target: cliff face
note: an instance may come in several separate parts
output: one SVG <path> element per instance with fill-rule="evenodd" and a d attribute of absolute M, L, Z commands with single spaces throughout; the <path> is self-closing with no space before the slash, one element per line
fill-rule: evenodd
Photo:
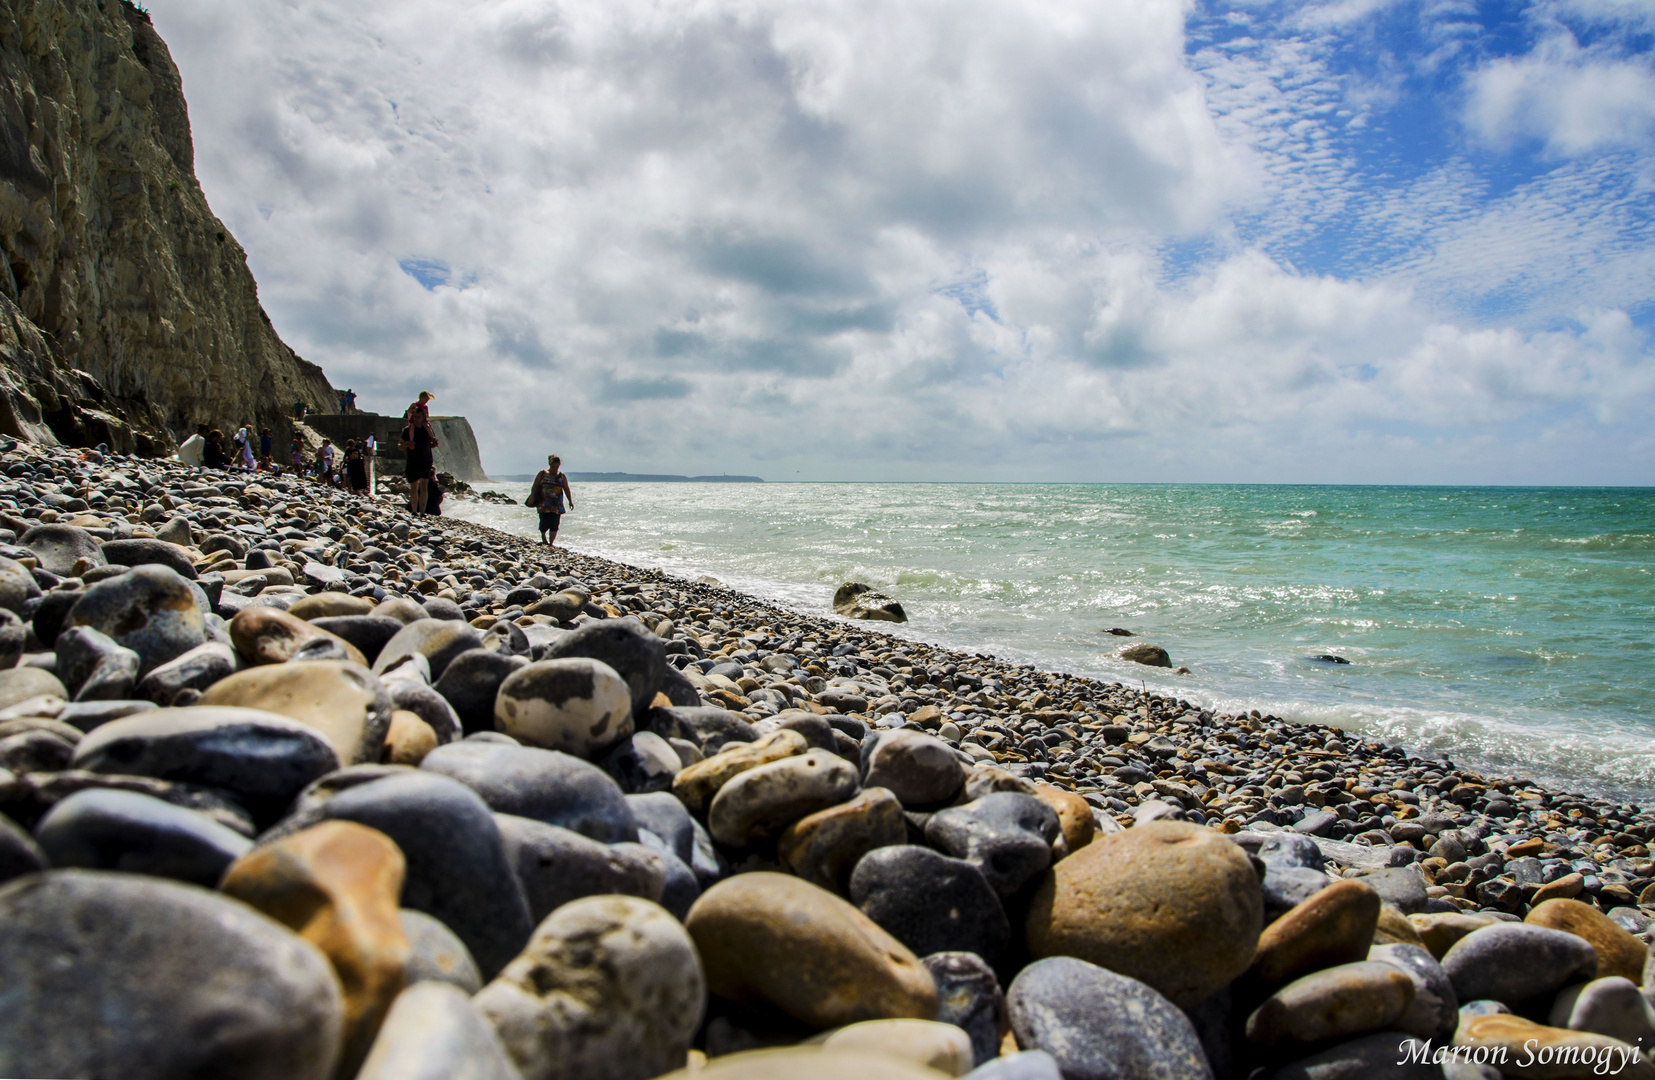
<path fill-rule="evenodd" d="M 193 147 L 179 73 L 147 16 L 125 0 L 0 0 L 0 433 L 81 446 L 107 441 L 118 450 L 165 454 L 196 423 L 269 426 L 284 440 L 295 401 L 331 413 L 337 400 L 320 367 L 300 359 L 273 331 L 240 246 L 211 211 L 193 173 Z"/>

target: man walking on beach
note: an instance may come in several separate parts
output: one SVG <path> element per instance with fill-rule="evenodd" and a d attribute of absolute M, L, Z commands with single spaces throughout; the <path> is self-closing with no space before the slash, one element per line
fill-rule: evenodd
<path fill-rule="evenodd" d="M 435 397 L 428 391 L 421 391 L 418 398 L 405 412 L 402 436 L 403 447 L 407 453 L 406 477 L 410 486 L 409 510 L 417 515 L 424 512 L 428 500 L 427 485 L 435 473 L 433 450 L 439 445 L 431 425 L 428 404 Z"/>
<path fill-rule="evenodd" d="M 548 456 L 548 467 L 536 474 L 527 504 L 536 507 L 539 513 L 538 524 L 542 543 L 554 547 L 561 517 L 565 510 L 564 501 L 566 496 L 568 509 L 573 509 L 572 493 L 566 476 L 560 469 L 561 459 L 556 454 Z"/>

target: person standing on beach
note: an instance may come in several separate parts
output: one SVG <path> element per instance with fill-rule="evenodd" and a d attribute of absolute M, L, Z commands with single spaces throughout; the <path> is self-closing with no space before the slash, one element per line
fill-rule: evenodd
<path fill-rule="evenodd" d="M 421 391 L 416 401 L 405 411 L 402 441 L 408 457 L 405 475 L 410 484 L 409 510 L 416 514 L 424 513 L 427 501 L 427 484 L 434 476 L 434 450 L 438 445 L 430 420 L 429 403 L 435 397 L 428 391 Z"/>
<path fill-rule="evenodd" d="M 273 436 L 270 428 L 265 428 L 261 430 L 260 439 L 260 447 L 259 452 L 261 459 L 270 457 L 273 450 Z"/>
<path fill-rule="evenodd" d="M 375 458 L 377 451 L 377 437 L 371 430 L 362 441 L 362 449 L 365 465 L 367 481 L 366 490 L 368 494 L 373 494 L 376 489 L 376 465 Z"/>
<path fill-rule="evenodd" d="M 361 447 L 355 440 L 349 440 L 346 445 L 344 457 L 349 489 L 357 494 L 366 494 L 368 485 L 366 468 Z"/>
<path fill-rule="evenodd" d="M 534 479 L 528 503 L 538 509 L 539 517 L 538 524 L 542 543 L 554 547 L 561 517 L 565 511 L 565 496 L 568 509 L 573 510 L 573 499 L 567 476 L 560 470 L 561 460 L 559 455 L 549 455 L 547 468 L 537 473 Z"/>

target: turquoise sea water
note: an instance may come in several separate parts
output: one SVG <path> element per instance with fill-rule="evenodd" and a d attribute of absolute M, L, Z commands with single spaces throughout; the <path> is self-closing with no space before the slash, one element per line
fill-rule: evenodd
<path fill-rule="evenodd" d="M 1469 764 L 1521 772 L 1573 788 L 1650 797 L 1655 779 L 1655 489 L 1559 489 L 1296 486 L 871 484 L 607 484 L 578 485 L 560 540 L 575 549 L 690 577 L 704 575 L 799 610 L 825 615 L 837 584 L 862 580 L 898 597 L 911 619 L 892 633 L 1057 669 L 1133 682 L 1229 710 L 1256 708 L 1288 718 L 1329 722 L 1409 746 L 1444 751 Z M 535 535 L 532 510 L 455 500 L 453 513 L 517 533 Z M 1133 639 L 1162 644 L 1188 676 L 1121 662 L 1111 654 Z M 1337 666 L 1306 659 L 1325 652 L 1351 660 Z M 527 484 L 493 484 L 521 500 Z M 1137 639 L 1109 636 L 1111 626 L 1132 629 Z"/>

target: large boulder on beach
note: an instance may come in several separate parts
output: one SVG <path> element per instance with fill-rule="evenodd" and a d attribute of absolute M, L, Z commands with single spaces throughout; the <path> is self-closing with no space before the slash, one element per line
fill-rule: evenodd
<path fill-rule="evenodd" d="M 356 1080 L 522 1080 L 493 1027 L 482 1015 L 464 990 L 443 982 L 427 980 L 415 983 L 397 997 Z"/>
<path fill-rule="evenodd" d="M 293 812 L 260 839 L 263 845 L 327 821 L 350 821 L 383 832 L 402 852 L 407 864 L 401 904 L 440 919 L 463 941 L 486 977 L 494 975 L 520 950 L 533 928 L 528 905 L 490 808 L 468 787 L 451 779 L 421 770 L 391 767 L 380 773 L 365 771 L 363 783 L 301 799 Z"/>
<path fill-rule="evenodd" d="M 178 545 L 162 539 L 135 538 L 122 540 L 113 540 L 103 544 L 101 550 L 106 561 L 111 565 L 137 567 L 142 566 L 165 566 L 187 579 L 194 579 L 198 574 L 187 551 Z"/>
<path fill-rule="evenodd" d="M 42 595 L 38 583 L 26 567 L 12 559 L 0 557 L 0 607 L 15 613 L 21 612 L 26 601 Z"/>
<path fill-rule="evenodd" d="M 857 863 L 849 882 L 849 898 L 868 916 L 921 957 L 942 952 L 971 952 L 992 963 L 998 960 L 1010 937 L 1010 926 L 1000 899 L 976 865 L 915 845 L 900 844 L 872 850 Z"/>
<path fill-rule="evenodd" d="M 399 916 L 398 900 L 403 887 L 406 864 L 401 850 L 384 833 L 349 821 L 330 821 L 279 839 L 241 857 L 224 874 L 219 890 L 270 916 L 322 950 L 339 975 L 344 993 L 344 1066 L 351 1069 L 363 1059 L 387 1010 L 403 987 L 411 947 Z"/>
<path fill-rule="evenodd" d="M 82 570 L 107 564 L 98 539 L 85 529 L 63 524 L 52 523 L 32 526 L 18 538 L 18 544 L 32 551 L 43 569 L 60 576 L 71 576 L 77 571 L 77 563 Z"/>
<path fill-rule="evenodd" d="M 646 629 L 636 619 L 625 618 L 588 624 L 552 642 L 543 654 L 546 660 L 584 658 L 602 663 L 618 674 L 628 687 L 634 716 L 641 717 L 649 710 L 663 682 L 667 666 L 664 642 Z"/>
<path fill-rule="evenodd" d="M 735 876 L 710 888 L 693 906 L 684 922 L 705 966 L 708 991 L 735 1002 L 769 1005 L 815 1028 L 825 1028 L 886 1017 L 934 1018 L 939 1004 L 935 982 L 918 957 L 851 904 L 794 876 L 756 871 Z"/>
<path fill-rule="evenodd" d="M 932 815 L 923 827 L 926 842 L 940 851 L 974 864 L 1000 896 L 1010 896 L 1050 865 L 1053 854 L 1052 845 L 1062 834 L 1057 813 L 1039 797 L 1015 792 L 993 792 L 965 804 L 944 809 Z"/>
<path fill-rule="evenodd" d="M 198 704 L 252 708 L 282 715 L 316 729 L 329 739 L 343 765 L 378 762 L 391 721 L 392 700 L 385 686 L 362 665 L 346 661 L 319 661 L 255 667 L 229 676 L 207 688 Z"/>
<path fill-rule="evenodd" d="M 246 708 L 196 707 L 151 710 L 105 723 L 86 735 L 75 748 L 73 768 L 94 772 L 152 777 L 163 781 L 219 789 L 232 793 L 261 824 L 275 820 L 308 784 L 339 767 L 338 755 L 324 735 L 313 728 L 277 714 Z"/>
<path fill-rule="evenodd" d="M 137 653 L 140 659 L 140 676 L 206 642 L 206 624 L 189 581 L 167 566 L 143 565 L 117 577 L 98 582 L 82 592 L 68 615 L 67 626 L 86 626 L 104 633 L 118 644 Z"/>
<path fill-rule="evenodd" d="M 741 772 L 720 788 L 708 807 L 708 829 L 715 840 L 737 848 L 760 838 L 773 837 L 804 816 L 845 802 L 859 790 L 856 768 L 833 753 L 813 749 L 803 755 L 791 756 Z"/>
<path fill-rule="evenodd" d="M 1621 976 L 1641 984 L 1650 954 L 1649 947 L 1618 923 L 1593 906 L 1571 899 L 1551 899 L 1535 905 L 1523 920 L 1527 924 L 1571 933 L 1589 943 L 1598 956 L 1597 977 Z"/>
<path fill-rule="evenodd" d="M 1112 1080 L 1116 1078 L 1154 1077 L 1158 1080 L 1210 1080 L 1212 1073 L 1194 1026 L 1184 1012 L 1146 983 L 1071 957 L 1056 957 L 1038 961 L 1022 970 L 1008 988 L 1006 998 L 1011 1027 L 1019 1048 L 1048 1051 L 1056 1060 L 1066 1080 Z"/>
<path fill-rule="evenodd" d="M 529 747 L 468 739 L 436 748 L 421 761 L 421 770 L 445 775 L 473 789 L 495 812 L 525 817 L 566 828 L 603 843 L 628 842 L 637 840 L 637 824 L 626 798 L 614 779 L 597 766 L 568 754 Z"/>
<path fill-rule="evenodd" d="M 706 984 L 696 947 L 683 926 L 659 905 L 634 897 L 602 896 L 565 904 L 542 923 L 520 955 L 473 999 L 477 1008 L 494 1026 L 524 1080 L 650 1080 L 684 1061 L 705 1008 Z"/>
<path fill-rule="evenodd" d="M 246 905 L 204 889 L 137 874 L 59 870 L 20 879 L 0 889 L 0 964 L 8 991 L 0 996 L 0 1075 L 16 1077 L 120 1076 L 126 1080 L 174 1080 L 179 1077 L 235 1077 L 239 1080 L 330 1080 L 340 1052 L 343 1006 L 340 984 L 326 957 L 315 946 Z"/>
<path fill-rule="evenodd" d="M 90 788 L 71 795 L 52 806 L 34 830 L 42 851 L 54 867 L 122 871 L 168 878 L 212 888 L 228 866 L 251 847 L 251 841 L 205 815 L 141 793 Z"/>
<path fill-rule="evenodd" d="M 1180 1007 L 1192 1006 L 1231 982 L 1251 965 L 1262 927 L 1262 901 L 1258 879 L 1246 854 L 1221 833 L 1185 822 L 1157 821 L 1103 837 L 1053 866 L 1030 905 L 1026 923 L 1027 944 L 1034 957 L 1073 956 L 1147 983 Z"/>
<path fill-rule="evenodd" d="M 899 602 L 865 584 L 857 582 L 846 582 L 836 590 L 832 602 L 833 611 L 846 618 L 871 621 L 906 622 L 907 618 L 905 611 Z"/>
<path fill-rule="evenodd" d="M 633 732 L 632 700 L 627 684 L 615 670 L 603 662 L 584 657 L 540 660 L 507 674 L 499 684 L 493 707 L 494 728 L 530 745 L 591 760 Z"/>

